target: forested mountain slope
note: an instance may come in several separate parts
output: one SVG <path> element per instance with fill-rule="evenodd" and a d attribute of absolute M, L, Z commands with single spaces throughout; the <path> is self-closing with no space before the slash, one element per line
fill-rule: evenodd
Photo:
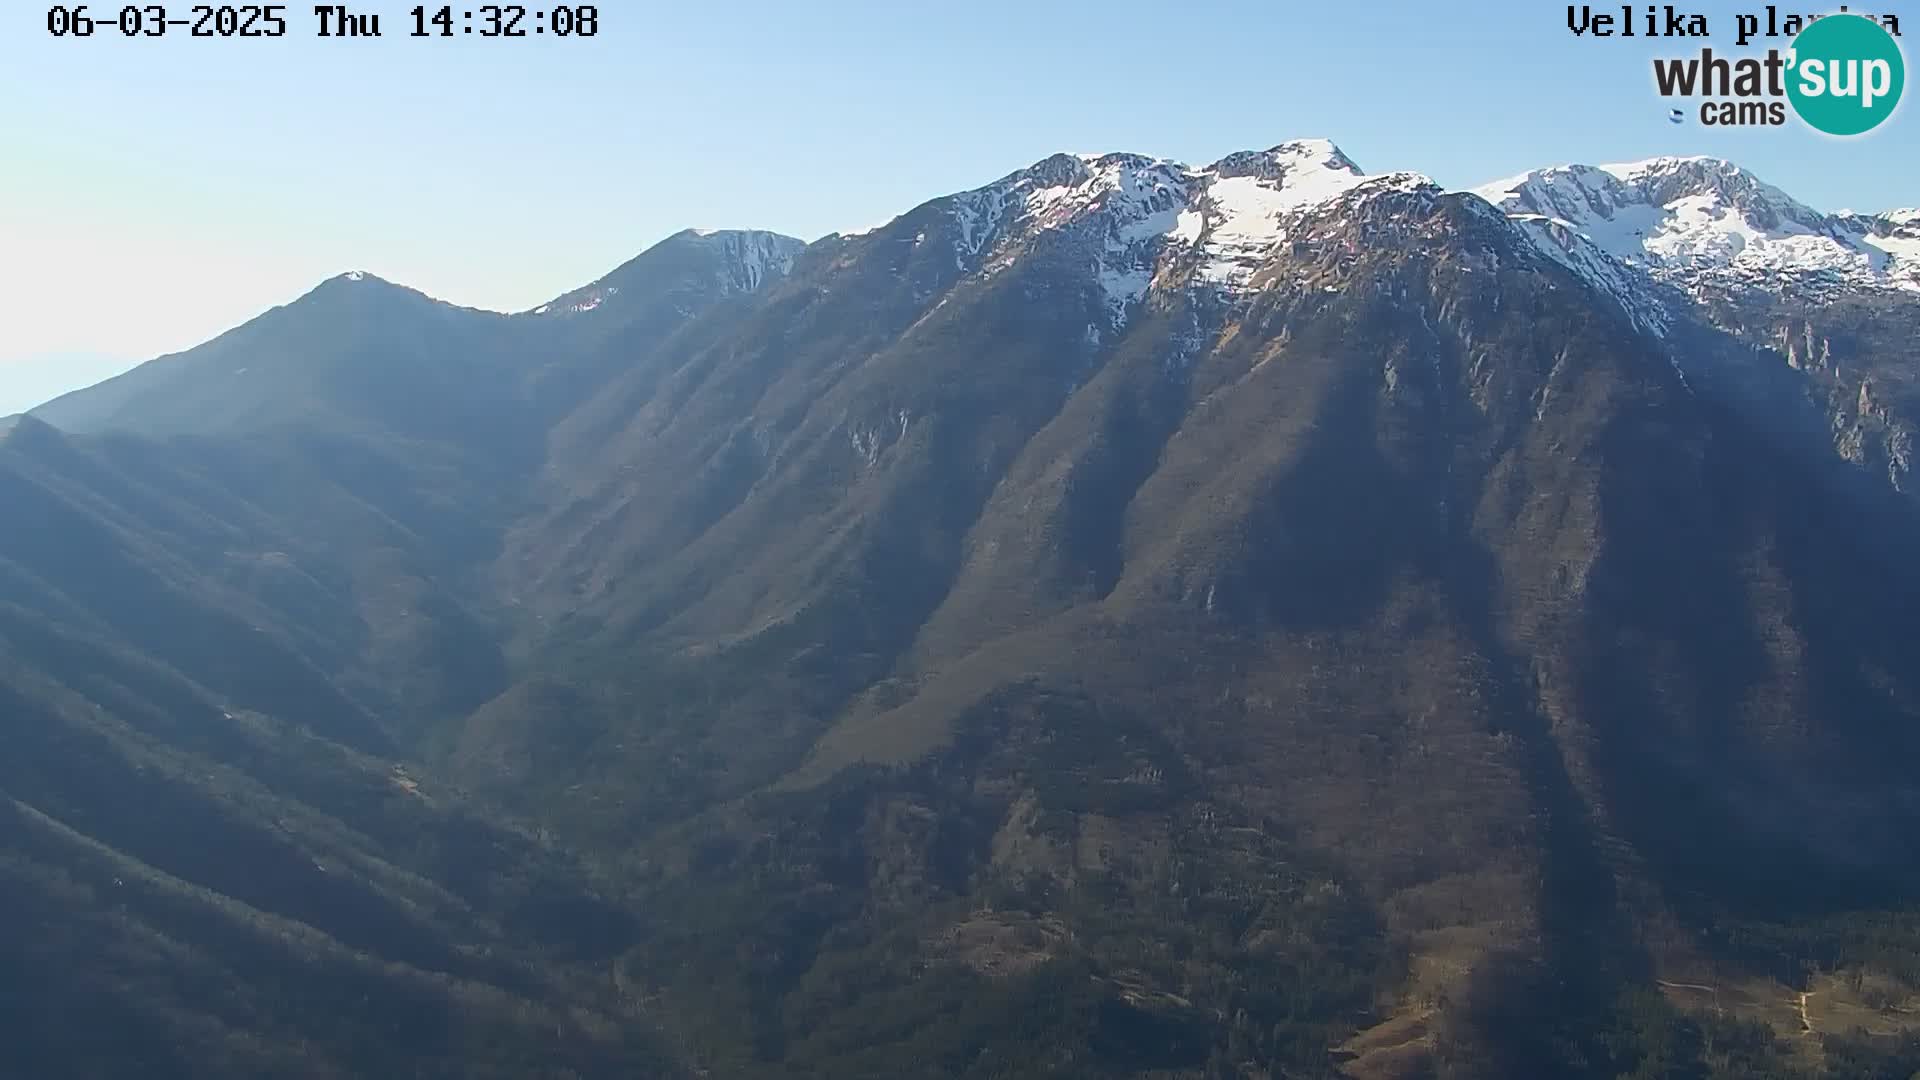
<path fill-rule="evenodd" d="M 127 1055 L 196 1042 L 229 1074 L 307 1050 L 343 1073 L 393 1063 L 603 1076 L 693 1069 L 724 1076 L 1900 1076 L 1915 1069 L 1907 1010 L 1920 1002 L 1919 757 L 1920 525 L 1910 483 L 1916 299 L 1897 272 L 1901 221 L 1814 222 L 1731 165 L 1651 162 L 1451 193 L 1412 173 L 1370 177 L 1329 142 L 1308 140 L 1193 167 L 1137 155 L 1054 156 L 982 188 L 933 200 L 872 231 L 804 244 L 760 233 L 680 234 L 602 280 L 521 316 L 462 311 L 372 279 L 342 279 L 211 344 L 48 406 L 0 438 L 0 600 L 0 694 L 24 752 L 0 781 L 21 825 L 6 851 L 27 927 L 71 897 L 89 921 L 38 946 L 44 978 L 128 1015 Z M 1775 219 L 1777 257 L 1860 258 L 1783 291 L 1663 256 L 1691 243 L 1699 199 Z M 369 1058 L 376 1021 L 410 1007 L 457 1021 Z M 1671 243 L 1629 249 L 1606 224 L 1656 213 Z M 248 1012 L 195 988 L 215 970 L 262 988 Z M 333 979 L 367 978 L 368 1014 L 327 1006 Z"/>

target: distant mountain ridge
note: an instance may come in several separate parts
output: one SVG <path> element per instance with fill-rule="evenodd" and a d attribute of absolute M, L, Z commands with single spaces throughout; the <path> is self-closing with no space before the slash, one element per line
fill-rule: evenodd
<path fill-rule="evenodd" d="M 1582 233 L 1610 255 L 1643 267 L 1663 279 L 1687 285 L 1732 283 L 1757 288 L 1885 288 L 1920 293 L 1920 235 L 1912 230 L 1913 211 L 1894 211 L 1878 216 L 1819 213 L 1728 161 L 1698 158 L 1658 158 L 1622 165 L 1562 167 L 1535 171 L 1473 189 L 1506 213 L 1547 218 Z"/>
<path fill-rule="evenodd" d="M 1758 289 L 1920 291 L 1920 209 L 1897 209 L 1874 215 L 1816 212 L 1730 161 L 1704 157 L 1664 157 L 1614 165 L 1543 168 L 1468 189 L 1537 234 L 1544 249 L 1656 324 L 1664 317 L 1631 275 L 1637 272 L 1685 288 L 1728 286 Z M 1205 263 L 1204 279 L 1226 290 L 1244 284 L 1287 236 L 1288 219 L 1354 190 L 1441 189 L 1416 172 L 1369 176 L 1328 139 L 1306 139 L 1230 154 L 1204 169 L 1136 154 L 1056 155 L 993 184 L 951 196 L 957 224 L 956 261 L 962 265 L 1010 237 L 1062 227 L 1092 213 L 1106 225 L 1095 260 L 1115 315 L 1142 295 L 1156 268 L 1141 261 L 1143 245 L 1176 249 Z M 808 243 L 766 231 L 687 229 L 598 280 L 534 308 L 528 315 L 576 315 L 595 311 L 619 294 L 624 278 L 648 272 L 671 253 L 692 261 L 684 271 L 694 293 L 709 274 L 720 296 L 756 291 L 787 273 Z M 39 407 L 40 415 L 69 427 L 97 426 L 63 400 Z M 313 292 L 361 282 L 418 294 L 359 271 L 338 275 Z M 1579 236 L 1581 251 L 1551 236 Z"/>

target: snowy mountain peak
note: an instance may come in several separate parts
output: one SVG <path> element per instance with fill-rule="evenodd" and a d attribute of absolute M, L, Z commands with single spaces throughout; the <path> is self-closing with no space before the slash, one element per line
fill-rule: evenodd
<path fill-rule="evenodd" d="M 1650 202 L 1664 204 L 1677 198 L 1715 196 L 1737 207 L 1763 227 L 1778 228 L 1781 222 L 1800 222 L 1816 228 L 1824 216 L 1733 162 L 1705 157 L 1686 158 L 1657 158 L 1642 162 L 1600 166 L 1604 170 L 1646 194 Z"/>
<path fill-rule="evenodd" d="M 1005 247 L 1042 234 L 1078 227 L 1097 217 L 1089 228 L 1114 233 L 1110 238 L 1123 247 L 1144 237 L 1142 224 L 1183 204 L 1189 179 L 1185 169 L 1176 163 L 1135 154 L 1119 153 L 1099 155 L 1062 153 L 1047 158 L 983 188 L 959 193 L 942 200 L 954 225 L 955 266 L 964 271 L 988 267 Z"/>
<path fill-rule="evenodd" d="M 1412 173 L 1370 178 L 1329 139 L 1307 139 L 1231 154 L 1201 170 L 1166 159 L 1128 153 L 1055 155 L 1009 175 L 994 184 L 946 199 L 956 227 L 956 262 L 962 270 L 995 266 L 995 252 L 1038 236 L 1084 231 L 1098 236 L 1096 260 L 1116 313 L 1143 294 L 1154 275 L 1158 253 L 1169 244 L 1198 255 L 1199 281 L 1232 291 L 1241 288 L 1272 258 L 1293 220 L 1349 192 L 1400 190 L 1431 182 Z"/>
<path fill-rule="evenodd" d="M 1048 188 L 1083 184 L 1091 177 L 1095 164 L 1102 159 L 1102 155 L 1058 153 L 1050 156 L 1025 168 L 1008 175 L 986 189 L 1010 189 L 1026 185 L 1036 188 Z"/>
<path fill-rule="evenodd" d="M 1733 162 L 1707 157 L 1660 157 L 1641 161 L 1593 166 L 1571 165 L 1534 171 L 1474 189 L 1476 193 L 1504 209 L 1561 217 L 1574 223 L 1593 212 L 1608 214 L 1621 207 L 1647 206 L 1666 207 L 1688 199 L 1705 200 L 1735 208 L 1761 228 L 1776 229 L 1786 222 L 1821 223 L 1823 216 Z"/>
<path fill-rule="evenodd" d="M 1425 177 L 1406 172 L 1369 177 L 1330 140 L 1318 139 L 1283 143 L 1266 151 L 1245 151 L 1224 157 L 1199 175 L 1205 189 L 1178 225 L 1175 237 L 1199 245 L 1205 256 L 1199 272 L 1203 280 L 1229 289 L 1246 284 L 1288 236 L 1290 223 L 1311 210 L 1351 192 L 1382 192 L 1432 184 Z"/>
<path fill-rule="evenodd" d="M 1364 175 L 1361 169 L 1332 142 L 1323 138 L 1285 142 L 1265 151 L 1242 151 L 1226 156 L 1204 170 L 1221 178 L 1255 177 L 1273 180 L 1282 179 L 1289 173 L 1317 168 L 1343 172 L 1357 177 Z"/>
<path fill-rule="evenodd" d="M 1879 234 L 1852 215 L 1823 215 L 1732 162 L 1706 157 L 1664 157 L 1635 162 L 1597 166 L 1571 165 L 1533 171 L 1473 190 L 1514 219 L 1540 219 L 1591 243 L 1607 255 L 1688 290 L 1708 286 L 1778 290 L 1814 290 L 1842 287 L 1920 289 L 1920 245 Z"/>

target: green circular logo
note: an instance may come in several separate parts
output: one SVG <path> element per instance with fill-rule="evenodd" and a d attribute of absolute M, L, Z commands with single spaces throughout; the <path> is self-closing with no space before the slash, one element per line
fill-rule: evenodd
<path fill-rule="evenodd" d="M 1794 39 L 1789 56 L 1788 96 L 1795 111 L 1810 127 L 1835 136 L 1861 135 L 1880 125 L 1894 112 L 1904 87 L 1904 60 L 1898 41 L 1875 20 L 1856 14 L 1834 14 L 1811 21 Z"/>

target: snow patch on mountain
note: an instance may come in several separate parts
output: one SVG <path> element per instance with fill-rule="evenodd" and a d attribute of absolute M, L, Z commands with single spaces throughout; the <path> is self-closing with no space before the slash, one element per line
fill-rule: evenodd
<path fill-rule="evenodd" d="M 1328 139 L 1292 141 L 1266 150 L 1235 153 L 1203 169 L 1136 154 L 1059 154 L 983 188 L 954 195 L 945 202 L 953 223 L 955 265 L 960 271 L 994 273 L 1034 243 L 1056 244 L 1087 259 L 1104 297 L 1110 321 L 1117 325 L 1150 288 L 1169 250 L 1196 257 L 1198 283 L 1229 292 L 1239 291 L 1273 258 L 1294 222 L 1315 209 L 1351 193 L 1402 191 L 1433 184 L 1411 172 L 1369 178 Z"/>
<path fill-rule="evenodd" d="M 1861 242 L 1886 254 L 1888 258 L 1887 274 L 1897 287 L 1920 292 L 1920 209 L 1904 209 L 1892 211 L 1871 219 L 1858 219 L 1862 227 Z"/>
<path fill-rule="evenodd" d="M 1863 238 L 1864 243 L 1886 252 L 1891 258 L 1904 262 L 1920 263 L 1920 235 L 1908 236 L 1891 234 L 1887 235 L 1869 235 Z M 1920 269 L 1919 264 L 1909 269 Z"/>
<path fill-rule="evenodd" d="M 1158 281 L 1198 286 L 1230 297 L 1247 292 L 1291 242 L 1315 239 L 1300 232 L 1303 222 L 1351 218 L 1347 202 L 1392 193 L 1442 192 L 1429 178 L 1408 171 L 1370 177 L 1330 141 L 1316 138 L 1231 154 L 1202 169 L 1137 154 L 1057 154 L 987 186 L 943 199 L 957 271 L 993 275 L 1039 247 L 1070 261 L 1082 258 L 1101 293 L 1109 325 L 1090 328 L 1090 341 L 1121 324 Z M 1631 163 L 1542 169 L 1471 190 L 1473 209 L 1510 223 L 1531 246 L 1616 302 L 1647 333 L 1665 336 L 1674 326 L 1668 298 L 1712 286 L 1775 290 L 1874 287 L 1920 291 L 1920 212 L 1905 210 L 1874 216 L 1821 214 L 1731 163 L 1704 157 L 1666 157 Z"/>
<path fill-rule="evenodd" d="M 1236 153 L 1220 160 L 1203 172 L 1204 196 L 1187 214 L 1178 231 L 1180 238 L 1204 247 L 1206 257 L 1199 272 L 1204 280 L 1224 286 L 1242 285 L 1270 258 L 1276 246 L 1287 237 L 1287 222 L 1310 208 L 1357 188 L 1366 178 L 1360 169 L 1328 140 L 1307 140 L 1282 144 L 1267 151 Z"/>
<path fill-rule="evenodd" d="M 1116 325 L 1124 321 L 1127 311 L 1146 294 L 1153 279 L 1161 241 L 1175 226 L 1188 198 L 1190 179 L 1183 168 L 1175 163 L 1123 154 L 1103 157 L 1090 162 L 1092 199 L 1081 209 L 1071 197 L 1047 199 L 1036 224 L 1043 229 L 1064 228 L 1082 214 L 1094 215 L 1095 250 L 1091 253 L 1098 283 L 1106 302 L 1109 321 Z"/>
<path fill-rule="evenodd" d="M 1535 214 L 1513 214 L 1509 218 L 1539 250 L 1618 303 L 1636 326 L 1653 335 L 1664 337 L 1672 327 L 1672 316 L 1643 277 L 1630 266 L 1557 219 Z"/>
<path fill-rule="evenodd" d="M 1152 279 L 1159 241 L 1173 228 L 1187 200 L 1190 177 L 1178 163 L 1131 154 L 1087 155 L 1059 154 L 986 187 L 952 196 L 947 205 L 955 228 L 954 253 L 956 269 L 992 273 L 1010 263 L 1013 252 L 1036 243 L 1057 242 L 1087 258 L 1091 274 L 1102 290 L 1110 322 L 1119 324 L 1128 309 L 1146 293 Z"/>
<path fill-rule="evenodd" d="M 970 259 L 977 258 L 999 235 L 999 227 L 1008 203 L 1008 192 L 993 188 L 958 194 L 953 198 L 952 213 L 959 234 L 955 243 L 955 256 L 956 268 L 966 271 Z"/>
<path fill-rule="evenodd" d="M 1891 215 L 1876 218 L 1821 214 L 1730 162 L 1704 157 L 1663 157 L 1638 162 L 1598 166 L 1570 165 L 1530 172 L 1472 190 L 1516 219 L 1543 219 L 1583 237 L 1611 257 L 1684 289 L 1718 286 L 1782 290 L 1839 286 L 1920 290 L 1920 256 Z"/>

